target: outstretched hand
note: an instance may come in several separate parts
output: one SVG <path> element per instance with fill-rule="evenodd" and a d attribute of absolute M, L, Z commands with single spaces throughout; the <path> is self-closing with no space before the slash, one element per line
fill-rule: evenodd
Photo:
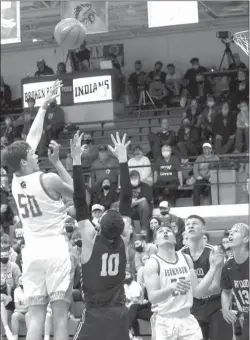
<path fill-rule="evenodd" d="M 45 103 L 49 103 L 48 104 L 55 100 L 56 98 L 60 96 L 61 92 L 61 87 L 63 86 L 62 81 L 58 80 L 56 80 L 50 89 L 45 98 Z"/>
<path fill-rule="evenodd" d="M 54 165 L 60 161 L 59 156 L 60 146 L 62 145 L 59 145 L 56 141 L 52 140 L 49 145 L 48 153 L 48 157 L 51 163 Z"/>
<path fill-rule="evenodd" d="M 77 131 L 74 136 L 73 139 L 70 140 L 71 154 L 73 160 L 73 164 L 75 163 L 75 165 L 81 165 L 81 156 L 84 149 L 84 146 L 81 145 L 84 134 L 83 132 L 80 136 L 80 131 Z M 79 163 L 80 161 L 80 164 L 76 164 L 77 163 Z"/>
<path fill-rule="evenodd" d="M 122 141 L 119 134 L 119 132 L 116 132 L 116 139 L 113 134 L 111 134 L 111 138 L 113 142 L 114 146 L 115 147 L 108 145 L 109 150 L 117 157 L 120 163 L 125 162 L 127 162 L 127 149 L 131 142 L 132 141 L 129 141 L 126 143 L 127 134 L 125 133 L 122 138 Z"/>

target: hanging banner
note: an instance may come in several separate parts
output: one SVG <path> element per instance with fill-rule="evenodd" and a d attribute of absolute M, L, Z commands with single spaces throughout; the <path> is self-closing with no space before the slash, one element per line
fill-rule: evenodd
<path fill-rule="evenodd" d="M 111 61 L 115 59 L 119 64 L 119 65 L 123 67 L 124 65 L 124 45 L 122 44 L 117 44 L 113 45 L 104 45 L 98 46 L 86 47 L 89 49 L 90 53 L 90 68 L 93 69 L 100 69 L 100 61 L 108 60 L 112 60 Z"/>
<path fill-rule="evenodd" d="M 20 1 L 1 1 L 1 45 L 8 44 L 16 43 L 20 43 L 21 41 L 20 19 Z"/>
<path fill-rule="evenodd" d="M 69 18 L 74 18 L 80 21 L 86 28 L 87 34 L 92 34 L 103 33 L 108 32 L 108 2 L 98 1 L 89 2 L 75 1 L 68 1 L 66 2 L 62 2 L 62 19 Z"/>

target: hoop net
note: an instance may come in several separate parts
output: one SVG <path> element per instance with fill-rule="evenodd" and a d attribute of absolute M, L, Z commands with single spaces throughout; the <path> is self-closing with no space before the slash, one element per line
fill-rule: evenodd
<path fill-rule="evenodd" d="M 235 33 L 233 37 L 234 42 L 249 56 L 249 31 L 244 31 L 236 33 Z"/>

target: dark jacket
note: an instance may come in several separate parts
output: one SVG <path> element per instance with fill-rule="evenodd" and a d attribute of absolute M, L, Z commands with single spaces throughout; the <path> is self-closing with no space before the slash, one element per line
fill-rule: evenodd
<path fill-rule="evenodd" d="M 39 76 L 52 75 L 54 74 L 54 71 L 49 66 L 45 65 L 44 70 L 43 72 L 42 72 L 38 70 L 36 71 L 34 76 L 38 76 L 39 78 Z"/>
<path fill-rule="evenodd" d="M 98 190 L 98 188 L 92 192 L 92 204 L 99 204 L 105 207 L 105 210 L 108 210 L 112 204 L 113 203 L 119 201 L 119 195 L 116 190 L 116 186 L 111 186 L 111 188 L 106 196 L 104 195 L 104 191 L 102 188 Z"/>
<path fill-rule="evenodd" d="M 178 132 L 178 141 L 184 143 L 188 142 L 187 141 L 187 139 L 190 143 L 195 144 L 199 142 L 199 136 L 198 129 L 194 127 L 191 127 L 189 134 L 190 135 L 185 135 L 185 129 L 182 127 L 181 127 Z"/>
<path fill-rule="evenodd" d="M 140 182 L 140 184 L 137 188 L 133 187 L 132 188 L 132 200 L 135 199 L 146 198 L 147 202 L 150 204 L 153 198 L 153 192 L 152 187 L 151 187 L 147 184 L 143 182 Z"/>
<path fill-rule="evenodd" d="M 225 118 L 221 113 L 217 115 L 213 123 L 212 128 L 213 136 L 216 137 L 216 135 L 221 135 L 223 139 L 223 142 L 227 142 L 230 136 L 234 135 L 236 132 L 236 115 L 229 113 L 227 117 Z M 226 124 L 224 124 L 224 119 L 225 121 Z"/>

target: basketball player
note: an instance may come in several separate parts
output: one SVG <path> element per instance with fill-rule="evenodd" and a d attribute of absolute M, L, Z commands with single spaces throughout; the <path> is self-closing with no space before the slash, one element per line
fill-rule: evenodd
<path fill-rule="evenodd" d="M 144 276 L 149 298 L 152 304 L 152 310 L 155 314 L 155 327 L 154 331 L 156 340 L 202 340 L 203 338 L 201 330 L 197 321 L 190 311 L 193 303 L 193 297 L 199 298 L 206 293 L 208 288 L 211 284 L 217 269 L 222 266 L 224 257 L 222 251 L 213 250 L 210 256 L 210 268 L 207 274 L 199 284 L 194 270 L 192 261 L 189 255 L 185 255 L 180 251 L 175 252 L 176 241 L 176 237 L 170 225 L 168 226 L 162 225 L 157 228 L 155 235 L 155 243 L 158 248 L 158 253 L 152 256 L 147 262 L 144 269 Z"/>
<path fill-rule="evenodd" d="M 40 108 L 31 127 L 26 141 L 15 142 L 6 148 L 3 153 L 3 160 L 14 172 L 12 184 L 12 191 L 23 227 L 25 247 L 22 253 L 23 265 L 23 278 L 24 292 L 28 305 L 30 320 L 26 340 L 41 340 L 43 332 L 46 313 L 46 307 L 49 300 L 51 301 L 53 319 L 54 339 L 59 340 L 68 340 L 68 290 L 70 283 L 71 266 L 68 243 L 63 235 L 64 221 L 67 215 L 61 196 L 73 199 L 73 181 L 59 161 L 56 166 L 58 171 L 64 176 L 66 183 L 57 175 L 53 173 L 42 173 L 39 169 L 37 156 L 35 153 L 42 134 L 45 114 L 50 102 L 54 100 L 60 93 L 61 81 L 56 81 L 46 96 L 43 104 Z M 54 157 L 50 154 L 50 159 Z"/>
<path fill-rule="evenodd" d="M 232 326 L 227 324 L 223 318 L 221 311 L 221 302 L 220 295 L 221 291 L 220 287 L 220 283 L 222 267 L 216 272 L 212 285 L 209 287 L 208 294 L 199 298 L 195 297 L 191 311 L 198 321 L 202 330 L 204 340 L 221 340 L 221 334 L 226 337 L 223 339 L 232 339 L 233 335 Z M 210 267 L 209 256 L 214 247 L 204 242 L 203 237 L 206 231 L 205 222 L 202 217 L 195 215 L 190 215 L 185 222 L 185 230 L 188 236 L 188 245 L 184 247 L 182 251 L 192 257 L 195 272 L 199 281 L 205 277 L 209 271 Z"/>
<path fill-rule="evenodd" d="M 243 223 L 237 223 L 231 229 L 229 237 L 229 245 L 233 252 L 233 258 L 230 258 L 225 264 L 222 271 L 221 282 L 222 293 L 221 296 L 223 316 L 227 323 L 232 324 L 236 322 L 237 316 L 231 309 L 233 291 L 235 295 L 243 313 L 244 319 L 242 333 L 240 340 L 249 340 L 249 226 Z"/>
<path fill-rule="evenodd" d="M 111 135 L 114 145 L 114 150 L 110 145 L 109 148 L 118 158 L 120 166 L 120 187 L 121 185 L 119 211 L 109 210 L 104 213 L 100 220 L 100 232 L 97 232 L 89 219 L 89 214 L 86 202 L 86 193 L 81 166 L 81 137 L 78 132 L 71 143 L 71 153 L 73 161 L 74 202 L 79 229 L 82 240 L 82 252 L 81 256 L 82 274 L 82 286 L 86 303 L 86 308 L 83 312 L 83 315 L 73 340 L 129 340 L 128 312 L 125 303 L 124 283 L 126 266 L 126 253 L 129 240 L 131 219 L 129 218 L 132 200 L 132 192 L 127 161 L 127 148 L 130 142 L 126 142 L 126 133 L 121 140 L 117 132 L 116 139 Z"/>

